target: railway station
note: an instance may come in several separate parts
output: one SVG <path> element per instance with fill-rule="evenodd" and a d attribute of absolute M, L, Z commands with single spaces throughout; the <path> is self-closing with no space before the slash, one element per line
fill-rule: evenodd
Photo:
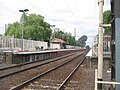
<path fill-rule="evenodd" d="M 65 29 L 61 30 L 60 28 L 55 28 L 56 25 L 50 24 L 45 20 L 44 22 L 45 16 L 37 15 L 37 11 L 36 14 L 31 14 L 27 15 L 27 12 L 31 10 L 29 9 L 18 10 L 21 14 L 20 25 L 19 22 L 14 22 L 13 24 L 9 24 L 5 27 L 5 31 L 4 35 L 0 35 L 0 90 L 120 90 L 120 47 L 119 49 L 120 43 L 120 0 L 113 0 L 109 1 L 103 0 L 95 0 L 95 8 L 97 5 L 98 11 L 98 15 L 97 20 L 98 26 L 96 31 L 98 31 L 96 35 L 90 36 L 84 35 L 78 38 L 76 28 L 74 28 L 74 37 L 71 33 L 65 32 L 64 33 Z M 72 0 L 68 3 L 68 0 L 65 0 L 59 4 L 64 2 L 63 6 L 64 8 L 64 4 L 68 9 L 68 13 L 70 12 L 73 17 L 77 18 L 75 11 L 80 12 L 77 5 L 78 0 L 74 0 L 74 8 L 71 6 L 73 5 Z M 55 2 L 48 0 L 46 4 L 45 4 L 48 8 L 50 6 L 58 12 L 55 6 Z M 25 5 L 31 6 L 40 11 L 42 11 L 31 3 L 35 3 L 35 2 L 24 0 L 23 1 L 27 3 Z M 110 10 L 104 12 L 104 6 L 109 4 Z M 61 20 L 65 18 L 60 14 L 56 16 L 63 17 L 58 21 L 67 23 L 67 21 Z M 57 24 L 56 21 L 49 18 L 49 19 Z M 64 10 L 60 12 L 67 13 Z M 86 44 L 90 41 L 90 45 Z M 11 31 L 16 29 L 18 31 Z M 57 1 L 56 5 L 59 5 Z M 4 2 L 0 1 L 5 5 Z M 46 7 L 43 5 L 44 9 Z M 81 17 L 79 13 L 78 16 Z M 73 23 L 78 23 L 77 21 Z M 89 39 L 92 38 L 92 41 Z M 2 16 L 0 13 L 0 17 Z M 85 30 L 79 31 L 81 32 Z M 71 24 L 69 27 L 70 28 Z M 87 28 L 89 27 L 84 27 Z"/>

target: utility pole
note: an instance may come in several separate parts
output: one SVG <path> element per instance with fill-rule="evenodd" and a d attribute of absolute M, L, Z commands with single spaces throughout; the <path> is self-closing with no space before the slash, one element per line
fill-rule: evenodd
<path fill-rule="evenodd" d="M 76 42 L 76 28 L 74 28 L 74 35 L 75 39 L 74 48 L 75 50 Z"/>
<path fill-rule="evenodd" d="M 51 35 L 51 39 L 54 39 L 55 37 L 55 28 L 54 30 L 55 25 L 50 25 L 52 29 L 52 36 L 54 34 L 53 38 Z"/>
<path fill-rule="evenodd" d="M 103 26 L 100 25 L 103 24 L 103 8 L 104 0 L 98 0 L 99 10 L 99 30 L 98 34 L 99 32 L 99 37 L 98 50 L 98 81 L 102 81 L 103 69 Z M 98 83 L 98 90 L 102 90 L 102 84 Z"/>
<path fill-rule="evenodd" d="M 5 34 L 7 31 L 8 25 L 6 23 L 5 26 Z"/>
<path fill-rule="evenodd" d="M 74 36 L 76 39 L 76 28 L 74 28 Z"/>

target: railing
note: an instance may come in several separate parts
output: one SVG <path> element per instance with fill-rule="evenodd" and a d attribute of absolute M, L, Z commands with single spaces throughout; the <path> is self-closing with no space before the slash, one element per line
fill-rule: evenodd
<path fill-rule="evenodd" d="M 93 90 L 99 90 L 97 88 L 98 86 L 97 85 L 98 83 L 105 84 L 106 84 L 119 85 L 120 85 L 120 82 L 116 82 L 104 81 L 98 81 L 98 76 L 97 78 L 98 74 L 98 70 L 96 68 L 95 70 L 95 89 Z"/>
<path fill-rule="evenodd" d="M 103 39 L 103 56 L 111 56 L 111 52 L 110 47 L 111 36 L 104 36 Z M 98 56 L 98 41 L 99 37 L 97 35 L 96 37 L 95 35 L 94 39 L 93 43 L 94 42 L 92 47 L 93 51 L 92 52 L 93 56 Z"/>
<path fill-rule="evenodd" d="M 22 39 L 20 39 L 12 37 L 0 36 L 0 48 L 10 50 L 8 49 L 13 49 L 16 50 L 14 49 L 21 50 L 22 46 Z M 45 50 L 47 47 L 47 42 L 37 41 L 31 40 L 27 40 L 25 39 L 23 40 L 24 44 L 24 50 L 28 50 L 32 51 L 36 50 L 37 47 L 41 48 L 42 46 Z"/>
<path fill-rule="evenodd" d="M 40 51 L 38 50 L 49 49 L 61 49 L 60 44 L 50 43 L 50 47 L 48 47 L 48 43 L 47 42 L 39 41 L 29 40 L 23 39 L 24 46 L 24 50 L 27 51 L 27 50 L 30 51 L 38 51 L 36 50 Z M 3 51 L 7 51 L 5 50 L 9 51 L 13 50 L 16 51 L 21 50 L 22 46 L 22 39 L 20 39 L 12 37 L 0 36 L 0 52 L 2 50 Z M 69 49 L 75 49 L 73 48 L 78 49 L 82 48 L 78 46 L 66 45 L 66 48 Z"/>

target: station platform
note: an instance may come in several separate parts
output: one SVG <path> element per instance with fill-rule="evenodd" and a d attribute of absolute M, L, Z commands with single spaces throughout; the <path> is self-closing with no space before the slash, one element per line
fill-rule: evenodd
<path fill-rule="evenodd" d="M 86 56 L 89 57 L 87 56 L 92 57 L 92 48 L 87 54 Z"/>
<path fill-rule="evenodd" d="M 62 56 L 68 54 L 73 53 L 78 51 L 82 51 L 81 52 L 85 50 L 86 49 L 57 49 L 55 50 L 50 50 L 36 51 L 37 52 L 33 51 L 32 52 L 30 51 L 25 51 L 11 52 L 4 52 L 0 54 L 1 56 L 2 57 L 3 57 L 1 60 L 2 63 L 13 64 L 18 64 L 26 62 L 30 62 L 40 60 L 44 60 L 53 58 Z"/>
<path fill-rule="evenodd" d="M 86 56 L 86 57 L 90 57 L 92 59 L 96 59 L 97 61 L 98 57 L 99 56 L 93 56 L 92 53 L 92 49 L 91 49 Z M 102 57 L 104 58 L 102 59 L 111 59 L 111 55 L 106 55 Z"/>

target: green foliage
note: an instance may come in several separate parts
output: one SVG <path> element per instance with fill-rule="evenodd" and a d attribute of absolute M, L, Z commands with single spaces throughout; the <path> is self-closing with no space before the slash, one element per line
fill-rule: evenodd
<path fill-rule="evenodd" d="M 67 41 L 67 44 L 71 45 L 82 46 L 80 47 L 85 47 L 87 39 L 87 37 L 88 36 L 84 35 L 77 40 L 74 39 L 76 38 L 72 36 L 71 33 L 64 32 L 59 29 L 55 30 L 55 32 L 53 34 L 52 38 L 55 38 L 53 37 L 63 39 L 66 43 Z"/>
<path fill-rule="evenodd" d="M 3 36 L 1 33 L 0 36 Z"/>
<path fill-rule="evenodd" d="M 88 45 L 87 44 L 86 49 L 90 49 L 90 46 Z"/>
<path fill-rule="evenodd" d="M 78 40 L 80 42 L 80 46 L 83 47 L 85 47 L 86 43 L 86 42 L 88 38 L 86 35 L 81 36 Z"/>
<path fill-rule="evenodd" d="M 5 35 L 10 36 L 14 35 L 14 36 L 18 38 L 22 35 L 21 34 L 20 32 L 22 31 L 22 29 L 19 23 L 20 22 L 15 22 L 12 24 L 8 24 L 8 28 L 6 33 L 5 34 Z"/>
<path fill-rule="evenodd" d="M 24 36 L 23 34 L 24 39 L 30 39 L 34 40 L 49 41 L 50 39 L 50 37 L 52 33 L 52 31 L 50 27 L 50 24 L 44 21 L 44 17 L 40 15 L 32 14 L 31 14 L 28 16 L 27 16 L 24 14 L 23 13 L 20 20 L 20 22 L 16 22 L 12 24 L 10 24 L 8 25 L 8 29 L 6 33 L 5 34 L 5 35 L 10 36 L 14 35 L 14 37 L 19 38 L 23 37 L 21 36 L 22 30 L 22 19 L 23 15 L 24 15 Z"/>
<path fill-rule="evenodd" d="M 7 36 L 13 36 L 14 34 L 14 37 L 19 38 L 23 37 L 22 36 L 22 18 L 24 15 L 24 29 L 23 34 L 24 32 L 23 36 L 25 40 L 26 39 L 37 40 L 50 42 L 50 39 L 51 35 L 52 35 L 52 39 L 54 38 L 58 38 L 62 39 L 68 43 L 66 44 L 81 46 L 81 47 L 85 47 L 86 43 L 84 42 L 87 40 L 87 36 L 85 36 L 85 35 L 80 38 L 77 40 L 74 39 L 76 38 L 72 36 L 71 33 L 69 33 L 61 31 L 58 27 L 53 34 L 52 33 L 52 31 L 50 27 L 50 24 L 44 21 L 44 17 L 40 15 L 33 14 L 29 14 L 29 16 L 27 16 L 24 14 L 22 14 L 20 21 L 21 22 L 14 22 L 13 24 L 9 24 L 8 27 L 7 32 L 4 34 Z"/>
<path fill-rule="evenodd" d="M 59 29 L 55 29 L 55 31 L 52 36 L 52 38 L 55 38 L 53 37 L 62 39 L 66 42 L 68 43 L 66 44 L 75 45 L 76 45 L 75 37 L 72 36 L 71 33 L 64 32 Z"/>
<path fill-rule="evenodd" d="M 103 20 L 104 24 L 110 24 L 110 10 L 106 11 L 105 11 L 103 15 Z M 105 31 L 104 34 L 108 34 L 109 35 L 111 31 L 111 28 L 109 27 L 105 27 Z"/>

